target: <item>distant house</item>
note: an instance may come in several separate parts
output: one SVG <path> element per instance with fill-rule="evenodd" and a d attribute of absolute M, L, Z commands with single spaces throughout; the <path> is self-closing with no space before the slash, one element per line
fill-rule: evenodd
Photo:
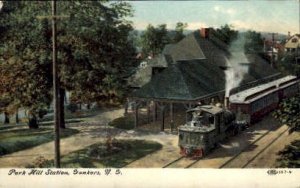
<path fill-rule="evenodd" d="M 285 46 L 284 48 L 285 43 L 281 41 L 274 41 L 274 42 L 271 40 L 264 40 L 264 52 L 266 56 L 270 59 L 271 59 L 273 55 L 274 60 L 276 61 L 278 60 L 278 56 L 279 56 L 283 55 L 285 51 Z"/>
<path fill-rule="evenodd" d="M 296 50 L 300 48 L 300 34 L 296 34 L 292 36 L 288 39 L 287 40 L 284 46 L 285 47 L 285 51 L 288 52 L 296 52 Z"/>

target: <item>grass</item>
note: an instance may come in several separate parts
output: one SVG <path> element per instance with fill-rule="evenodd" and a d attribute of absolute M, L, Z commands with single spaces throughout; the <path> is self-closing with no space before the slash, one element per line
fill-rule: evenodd
<path fill-rule="evenodd" d="M 299 168 L 300 166 L 300 140 L 294 140 L 290 145 L 286 146 L 283 150 L 278 153 L 280 156 L 280 157 L 277 161 L 277 167 L 284 168 Z"/>
<path fill-rule="evenodd" d="M 0 132 L 4 130 L 14 129 L 19 128 L 25 128 L 29 126 L 21 125 L 15 125 L 9 124 L 11 125 L 0 125 Z"/>
<path fill-rule="evenodd" d="M 65 110 L 65 121 L 69 121 L 80 120 L 86 118 L 93 117 L 99 114 L 100 112 L 100 110 L 98 109 L 90 109 L 86 110 L 78 110 L 75 112 L 73 112 L 73 113 L 68 110 Z M 40 120 L 43 122 L 49 121 L 53 121 L 53 114 L 47 114 Z"/>
<path fill-rule="evenodd" d="M 8 154 L 26 149 L 54 140 L 54 138 L 53 129 L 44 127 L 43 128 L 35 129 L 21 128 L 23 129 L 9 129 L 0 131 L 0 155 L 3 155 Z M 73 129 L 64 129 L 61 133 L 61 138 L 67 137 L 74 134 L 78 133 L 80 131 Z"/>
<path fill-rule="evenodd" d="M 129 116 L 127 117 L 123 117 L 117 118 L 110 122 L 109 125 L 117 128 L 122 129 L 129 130 L 134 129 L 134 121 L 133 117 Z"/>
<path fill-rule="evenodd" d="M 67 155 L 62 157 L 61 162 L 61 166 L 64 168 L 106 168 L 104 167 L 120 168 L 125 166 L 136 160 L 141 158 L 149 154 L 162 148 L 162 145 L 156 142 L 143 140 L 119 140 L 117 141 L 119 148 L 117 151 L 111 151 L 109 152 L 106 148 L 106 144 L 102 142 L 90 146 L 84 149 L 73 152 Z M 53 161 L 50 161 L 37 159 L 38 161 L 34 164 L 39 164 L 39 167 L 52 167 Z M 42 160 L 44 165 L 40 165 Z"/>

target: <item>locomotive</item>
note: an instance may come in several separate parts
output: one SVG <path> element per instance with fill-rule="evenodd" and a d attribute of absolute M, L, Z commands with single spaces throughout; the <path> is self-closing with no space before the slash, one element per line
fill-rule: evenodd
<path fill-rule="evenodd" d="M 211 150 L 216 147 L 219 142 L 230 136 L 236 135 L 248 125 L 256 122 L 261 119 L 264 115 L 276 108 L 281 100 L 285 98 L 291 97 L 299 93 L 299 80 L 294 76 L 287 76 L 277 80 L 242 91 L 230 96 L 229 101 L 229 109 L 224 108 L 212 105 L 205 105 L 194 108 L 187 111 L 188 119 L 187 123 L 178 127 L 180 154 L 184 156 L 188 156 L 194 158 L 200 158 L 207 154 Z"/>
<path fill-rule="evenodd" d="M 227 136 L 236 134 L 240 131 L 240 127 L 235 121 L 236 117 L 234 113 L 219 107 L 211 105 L 202 105 L 204 106 L 199 106 L 186 112 L 193 118 L 184 125 L 178 128 L 179 132 L 179 138 L 180 154 L 186 156 L 201 157 L 216 146 L 216 144 L 226 138 Z"/>

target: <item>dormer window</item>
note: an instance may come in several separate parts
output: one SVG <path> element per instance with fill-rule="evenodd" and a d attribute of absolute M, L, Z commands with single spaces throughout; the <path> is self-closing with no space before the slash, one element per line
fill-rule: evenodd
<path fill-rule="evenodd" d="M 297 38 L 293 38 L 292 41 L 292 43 L 297 43 L 298 41 L 298 39 Z"/>

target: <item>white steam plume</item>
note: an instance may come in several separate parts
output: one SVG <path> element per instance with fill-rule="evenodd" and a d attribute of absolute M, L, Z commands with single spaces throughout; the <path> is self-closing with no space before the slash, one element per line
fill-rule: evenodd
<path fill-rule="evenodd" d="M 228 60 L 226 57 L 227 70 L 225 72 L 226 79 L 225 92 L 225 97 L 229 97 L 231 89 L 238 87 L 242 80 L 243 80 L 244 76 L 248 71 L 249 67 L 249 62 L 246 57 L 244 51 L 245 38 L 244 37 L 239 35 L 237 39 L 230 44 L 229 50 L 231 54 L 231 56 Z"/>

